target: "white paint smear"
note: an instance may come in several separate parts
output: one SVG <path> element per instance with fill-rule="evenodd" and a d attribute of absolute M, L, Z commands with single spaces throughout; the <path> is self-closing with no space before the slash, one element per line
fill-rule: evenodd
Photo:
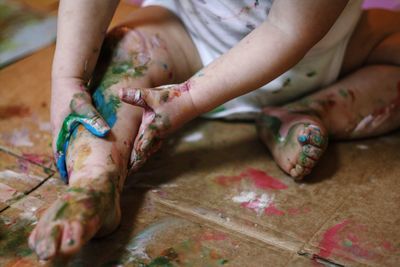
<path fill-rule="evenodd" d="M 231 199 L 236 203 L 240 203 L 241 204 L 245 203 L 245 206 L 253 210 L 259 215 L 261 215 L 268 206 L 273 202 L 274 196 L 272 195 L 270 196 L 265 193 L 258 195 L 254 192 L 244 191 L 237 196 L 235 196 Z"/>
<path fill-rule="evenodd" d="M 29 130 L 24 128 L 24 129 L 19 130 L 15 129 L 10 137 L 8 141 L 9 143 L 15 146 L 23 146 L 32 147 L 33 145 L 32 141 L 30 140 L 29 131 Z"/>
<path fill-rule="evenodd" d="M 5 171 L 0 171 L 0 179 L 15 179 L 26 180 L 33 181 L 31 180 L 36 180 L 39 182 L 43 180 L 41 177 L 24 173 L 20 173 L 10 170 L 3 170 Z"/>
<path fill-rule="evenodd" d="M 41 121 L 37 124 L 39 124 L 39 128 L 42 132 L 43 131 L 51 132 L 51 126 L 50 122 L 41 122 Z"/>
<path fill-rule="evenodd" d="M 185 136 L 183 139 L 185 142 L 196 142 L 202 139 L 203 139 L 204 136 L 203 133 L 199 132 L 196 132 Z"/>
<path fill-rule="evenodd" d="M 361 144 L 356 146 L 358 147 L 357 148 L 361 150 L 368 150 L 369 148 L 369 146 Z"/>

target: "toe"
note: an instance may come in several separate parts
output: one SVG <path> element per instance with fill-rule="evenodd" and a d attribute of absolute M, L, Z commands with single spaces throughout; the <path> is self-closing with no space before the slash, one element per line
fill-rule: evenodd
<path fill-rule="evenodd" d="M 319 159 L 321 157 L 323 150 L 319 148 L 311 145 L 309 144 L 303 146 L 302 151 L 305 155 L 314 160 L 314 161 Z"/>
<path fill-rule="evenodd" d="M 319 147 L 324 147 L 324 146 L 326 142 L 325 138 L 321 133 L 320 129 L 315 126 L 314 127 L 310 126 L 309 125 L 310 129 L 309 139 L 308 137 L 309 144 Z"/>
<path fill-rule="evenodd" d="M 36 245 L 35 249 L 40 259 L 45 260 L 52 258 L 57 254 L 59 247 L 62 231 L 62 226 L 60 225 L 53 225 L 55 226 L 49 228 L 45 233 L 46 233 L 46 235 L 36 243 Z"/>
<path fill-rule="evenodd" d="M 300 153 L 298 161 L 298 164 L 303 167 L 310 168 L 311 168 L 315 165 L 315 161 L 303 153 Z"/>
<path fill-rule="evenodd" d="M 73 221 L 75 222 L 70 222 L 65 224 L 63 233 L 61 241 L 60 252 L 61 254 L 65 255 L 69 255 L 73 254 L 79 250 L 79 249 L 82 245 L 82 233 L 83 233 L 81 224 L 79 222 Z"/>
<path fill-rule="evenodd" d="M 302 176 L 304 171 L 304 167 L 300 166 L 302 165 L 296 164 L 295 167 L 293 167 L 290 171 L 290 175 L 294 178 L 298 178 Z"/>

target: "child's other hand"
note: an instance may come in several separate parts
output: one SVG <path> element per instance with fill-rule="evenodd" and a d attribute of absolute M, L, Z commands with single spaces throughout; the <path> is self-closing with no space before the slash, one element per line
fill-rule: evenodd
<path fill-rule="evenodd" d="M 156 88 L 125 88 L 120 90 L 120 98 L 126 103 L 141 107 L 144 109 L 141 125 L 135 141 L 133 150 L 131 156 L 131 171 L 135 171 L 143 165 L 149 157 L 160 148 L 163 139 L 170 133 L 176 130 L 186 122 L 198 115 L 194 106 L 189 92 L 190 86 L 189 82 L 184 82 L 186 83 L 161 86 Z"/>
<path fill-rule="evenodd" d="M 66 178 L 67 175 L 64 160 L 66 144 L 68 142 L 71 131 L 79 124 L 83 124 L 92 134 L 102 137 L 106 135 L 110 130 L 108 125 L 93 105 L 91 97 L 89 93 L 81 80 L 77 79 L 61 79 L 57 80 L 53 80 L 52 85 L 51 114 L 51 121 L 53 137 L 53 152 L 55 156 L 57 166 L 62 177 Z"/>

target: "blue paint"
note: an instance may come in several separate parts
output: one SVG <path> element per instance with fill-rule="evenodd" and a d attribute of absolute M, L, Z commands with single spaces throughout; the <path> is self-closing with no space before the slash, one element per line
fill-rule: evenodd
<path fill-rule="evenodd" d="M 57 149 L 58 157 L 56 163 L 58 169 L 62 180 L 66 183 L 68 183 L 68 173 L 66 165 L 66 153 L 71 137 L 75 138 L 77 133 L 77 127 L 81 124 L 91 133 L 96 136 L 102 138 L 106 136 L 110 131 L 110 129 L 105 130 L 101 131 L 102 130 L 96 128 L 91 125 L 91 119 L 89 119 L 80 115 L 74 114 L 69 114 L 65 119 L 63 123 L 62 129 L 58 135 L 57 144 Z"/>
<path fill-rule="evenodd" d="M 308 139 L 307 136 L 303 135 L 299 135 L 301 136 L 298 136 L 298 141 L 302 143 L 305 143 L 307 140 Z"/>
<path fill-rule="evenodd" d="M 116 112 L 121 102 L 117 96 L 111 95 L 107 101 L 103 93 L 102 87 L 99 87 L 95 92 L 92 97 L 95 106 L 98 111 L 105 120 L 110 127 L 113 127 L 117 119 Z"/>

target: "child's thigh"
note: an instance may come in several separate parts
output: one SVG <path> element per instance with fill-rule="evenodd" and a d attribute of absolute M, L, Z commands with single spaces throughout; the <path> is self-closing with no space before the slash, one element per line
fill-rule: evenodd
<path fill-rule="evenodd" d="M 115 42 L 115 37 L 120 44 L 116 49 L 128 51 L 128 55 L 134 58 L 136 57 L 137 64 L 145 64 L 146 68 L 146 78 L 151 79 L 152 86 L 182 82 L 191 76 L 202 67 L 202 63 L 196 48 L 190 36 L 177 16 L 163 7 L 149 6 L 137 10 L 127 18 L 125 22 L 115 28 L 108 34 L 106 39 L 111 39 L 111 43 Z M 114 54 L 114 57 L 122 55 L 121 54 Z"/>
<path fill-rule="evenodd" d="M 355 29 L 347 47 L 341 71 L 341 74 L 347 74 L 365 65 L 372 64 L 383 64 L 400 65 L 400 11 L 394 11 L 379 9 L 364 10 L 356 29 Z"/>

